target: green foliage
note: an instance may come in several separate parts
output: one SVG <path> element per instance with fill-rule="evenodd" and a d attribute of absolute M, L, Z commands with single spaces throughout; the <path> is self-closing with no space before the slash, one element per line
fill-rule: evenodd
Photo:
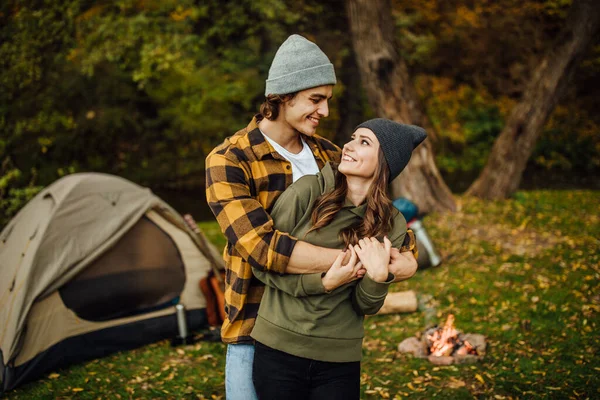
<path fill-rule="evenodd" d="M 516 101 L 506 97 L 495 98 L 483 88 L 474 88 L 466 84 L 456 85 L 448 78 L 420 75 L 416 81 L 421 96 L 425 101 L 426 110 L 440 137 L 440 142 L 436 150 L 436 162 L 441 171 L 445 174 L 474 177 L 484 166 L 494 141 L 504 127 L 504 122 Z M 585 109 L 581 109 L 575 104 L 565 104 L 557 107 L 540 136 L 529 164 L 530 166 L 560 173 L 591 173 L 600 169 L 600 136 L 596 134 L 600 129 L 600 120 L 596 121 Z"/>
<path fill-rule="evenodd" d="M 252 1 L 211 1 L 199 3 L 192 1 L 125 1 L 93 4 L 76 1 L 39 3 L 33 0 L 14 1 L 3 4 L 0 56 L 2 67 L 0 78 L 3 88 L 0 100 L 0 127 L 3 131 L 0 159 L 8 157 L 24 175 L 24 181 L 31 180 L 30 170 L 40 171 L 35 178 L 44 186 L 68 171 L 94 170 L 121 175 L 140 183 L 151 184 L 202 175 L 204 157 L 214 145 L 246 124 L 258 107 L 264 86 L 264 77 L 276 45 L 284 39 L 291 25 L 301 22 L 304 14 L 278 0 L 257 3 Z"/>
<path fill-rule="evenodd" d="M 426 106 L 428 114 L 440 137 L 440 142 L 436 151 L 436 161 L 439 168 L 445 172 L 467 172 L 478 171 L 484 166 L 495 139 L 503 128 L 504 120 L 500 108 L 501 104 L 497 102 L 483 89 L 476 90 L 468 85 L 454 86 L 451 80 L 433 77 L 421 76 L 417 81 L 422 96 L 426 98 Z"/>
<path fill-rule="evenodd" d="M 0 197 L 0 230 L 9 222 L 12 217 L 16 215 L 19 210 L 36 195 L 41 191 L 42 187 L 40 186 L 32 186 L 34 187 L 16 188 L 9 189 L 6 197 Z"/>
<path fill-rule="evenodd" d="M 244 127 L 261 103 L 269 64 L 279 44 L 291 33 L 300 33 L 318 42 L 336 66 L 338 80 L 331 105 L 331 116 L 321 124 L 320 134 L 343 141 L 356 120 L 373 116 L 362 93 L 353 62 L 348 24 L 340 2 L 266 0 L 259 2 L 248 0 L 158 0 L 109 2 L 6 0 L 0 6 L 0 161 L 10 160 L 11 168 L 20 171 L 20 178 L 11 180 L 10 189 L 47 185 L 65 174 L 81 171 L 99 171 L 118 175 L 148 186 L 179 186 L 188 182 L 201 182 L 206 154 L 225 137 Z M 510 1 L 498 4 L 484 0 L 410 1 L 392 2 L 398 49 L 408 63 L 429 114 L 442 139 L 436 153 L 442 172 L 477 174 L 513 103 L 519 97 L 531 70 L 559 30 L 570 4 L 570 0 Z M 596 109 L 600 48 L 598 40 L 582 63 L 567 97 L 542 135 L 531 165 L 567 171 L 597 171 L 600 150 L 596 136 L 600 122 Z M 4 201 L 11 195 L 8 186 L 3 193 Z"/>
<path fill-rule="evenodd" d="M 454 0 L 450 1 L 434 0 L 425 2 L 409 0 L 394 3 L 394 11 L 399 49 L 411 68 L 419 91 L 441 140 L 436 152 L 438 167 L 445 173 L 460 173 L 475 177 L 485 162 L 494 139 L 502 128 L 512 106 L 520 96 L 542 54 L 552 46 L 571 6 L 571 0 L 518 1 L 498 2 Z M 600 129 L 600 119 L 594 107 L 598 93 L 598 72 L 600 49 L 597 39 L 574 77 L 568 92 L 542 133 L 529 165 L 559 172 L 598 171 L 599 141 L 597 133 Z"/>
<path fill-rule="evenodd" d="M 53 168 L 68 167 L 71 163 L 66 159 L 54 160 L 49 155 L 50 150 L 72 132 L 75 125 L 72 114 L 67 110 L 63 101 L 65 92 L 64 78 L 67 70 L 65 52 L 72 43 L 71 37 L 74 27 L 72 16 L 77 8 L 77 2 L 73 1 L 39 5 L 37 2 L 17 1 L 2 2 L 0 14 L 0 87 L 0 131 L 2 135 L 0 150 L 0 159 L 3 163 L 7 160 L 24 175 L 19 181 L 27 185 L 40 175 L 45 176 L 49 168 L 43 165 L 49 158 Z"/>
<path fill-rule="evenodd" d="M 586 111 L 569 107 L 561 106 L 556 109 L 538 141 L 530 163 L 546 169 L 580 172 L 590 172 L 597 171 L 600 167 L 600 135 L 598 135 L 600 128 Z"/>
<path fill-rule="evenodd" d="M 40 191 L 43 187 L 30 185 L 24 187 L 20 182 L 22 178 L 22 174 L 20 170 L 11 167 L 7 159 L 0 169 L 0 231 L 20 209 Z"/>

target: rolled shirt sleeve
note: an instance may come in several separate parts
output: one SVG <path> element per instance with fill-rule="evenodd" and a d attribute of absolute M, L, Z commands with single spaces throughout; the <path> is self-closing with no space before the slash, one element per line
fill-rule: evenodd
<path fill-rule="evenodd" d="M 229 245 L 234 247 L 238 254 L 254 268 L 258 270 L 266 270 L 280 273 L 284 272 L 297 239 L 286 233 L 274 229 L 273 221 L 261 203 L 252 195 L 247 172 L 242 168 L 237 160 L 233 159 L 227 154 L 214 153 L 208 156 L 206 163 L 207 195 L 208 204 L 216 217 L 223 233 L 226 237 Z"/>

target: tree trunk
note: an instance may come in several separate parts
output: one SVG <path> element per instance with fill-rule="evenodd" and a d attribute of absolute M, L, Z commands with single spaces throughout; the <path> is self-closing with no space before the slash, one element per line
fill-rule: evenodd
<path fill-rule="evenodd" d="M 511 195 L 517 190 L 528 160 L 533 152 L 535 143 L 552 111 L 568 84 L 578 62 L 582 58 L 587 47 L 600 26 L 600 8 L 595 0 L 574 0 L 566 24 L 557 41 L 546 54 L 534 72 L 521 100 L 512 111 L 503 130 L 493 145 L 487 164 L 466 193 L 486 199 L 503 199 Z"/>
<path fill-rule="evenodd" d="M 353 50 L 351 47 L 349 53 L 342 59 L 342 67 L 337 77 L 344 87 L 344 90 L 338 101 L 338 107 L 340 119 L 333 141 L 340 146 L 349 141 L 355 127 L 359 124 L 364 121 L 362 86 L 361 85 L 360 75 Z"/>
<path fill-rule="evenodd" d="M 352 35 L 353 45 L 363 84 L 366 89 L 368 100 L 377 115 L 400 122 L 422 126 L 428 132 L 428 137 L 414 152 L 408 165 L 402 173 L 392 184 L 392 195 L 396 197 L 403 196 L 414 202 L 422 213 L 434 211 L 455 211 L 456 205 L 452 194 L 443 180 L 435 164 L 431 143 L 437 139 L 433 127 L 424 113 L 416 92 L 410 81 L 406 64 L 395 49 L 393 31 L 394 24 L 389 0 L 346 0 L 346 6 Z"/>

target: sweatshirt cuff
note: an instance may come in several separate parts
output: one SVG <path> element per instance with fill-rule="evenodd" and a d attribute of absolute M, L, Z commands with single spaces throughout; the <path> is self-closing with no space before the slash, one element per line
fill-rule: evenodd
<path fill-rule="evenodd" d="M 305 274 L 301 275 L 301 281 L 302 287 L 306 295 L 315 295 L 327 293 L 322 283 L 322 273 L 312 273 L 310 274 Z"/>
<path fill-rule="evenodd" d="M 361 282 L 360 283 L 362 288 L 366 293 L 374 295 L 382 294 L 387 293 L 389 285 L 394 281 L 395 277 L 393 273 L 388 273 L 388 276 L 385 282 L 377 282 L 371 279 L 369 275 L 365 274 Z"/>

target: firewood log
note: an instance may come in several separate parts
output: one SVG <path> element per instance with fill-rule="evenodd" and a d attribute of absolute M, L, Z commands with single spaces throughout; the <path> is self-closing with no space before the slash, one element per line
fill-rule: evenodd
<path fill-rule="evenodd" d="M 417 311 L 418 305 L 417 298 L 415 294 L 412 290 L 408 290 L 410 291 L 388 293 L 388 294 L 384 302 L 384 304 L 377 314 L 379 315 L 383 314 L 398 313 L 409 313 Z"/>

